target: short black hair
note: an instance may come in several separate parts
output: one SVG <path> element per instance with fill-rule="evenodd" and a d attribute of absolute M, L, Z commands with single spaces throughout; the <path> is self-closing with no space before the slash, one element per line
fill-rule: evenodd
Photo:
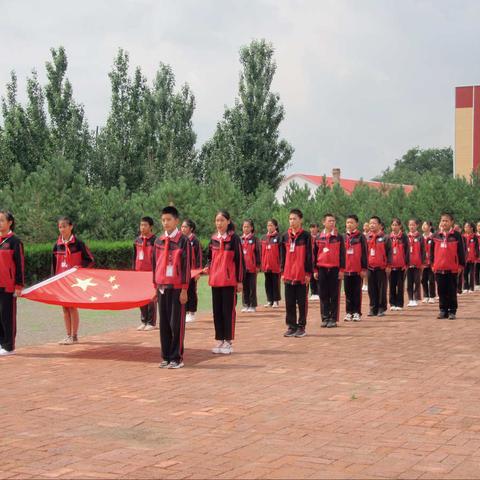
<path fill-rule="evenodd" d="M 454 221 L 454 217 L 451 213 L 447 212 L 442 212 L 440 216 L 440 218 L 445 216 L 449 218 L 452 221 Z"/>
<path fill-rule="evenodd" d="M 331 217 L 335 219 L 336 219 L 335 215 L 329 212 L 328 212 L 323 215 L 323 219 L 324 221 L 327 217 Z"/>
<path fill-rule="evenodd" d="M 145 216 L 141 218 L 141 222 L 143 222 L 147 223 L 152 227 L 154 225 L 154 221 L 151 217 L 147 216 Z"/>
<path fill-rule="evenodd" d="M 179 213 L 177 209 L 173 206 L 167 206 L 162 209 L 161 213 L 162 215 L 166 214 L 165 215 L 169 214 L 178 219 L 179 217 Z"/>
<path fill-rule="evenodd" d="M 373 216 L 372 217 L 371 215 L 370 220 L 375 220 L 380 224 L 382 224 L 382 222 L 380 218 L 381 217 L 379 217 L 375 215 Z"/>
<path fill-rule="evenodd" d="M 400 218 L 396 217 L 394 217 L 393 216 L 391 224 L 396 223 L 400 226 L 402 226 L 402 222 Z"/>
<path fill-rule="evenodd" d="M 253 219 L 246 219 L 242 222 L 244 223 L 248 223 L 250 226 L 252 230 L 252 233 L 256 232 L 255 231 L 254 223 Z"/>
<path fill-rule="evenodd" d="M 293 214 L 298 216 L 299 218 L 303 219 L 303 214 L 301 210 L 296 208 L 294 208 L 290 210 L 289 214 Z"/>
<path fill-rule="evenodd" d="M 318 223 L 310 223 L 309 228 L 320 228 Z"/>
<path fill-rule="evenodd" d="M 347 219 L 351 219 L 355 220 L 356 223 L 359 223 L 359 219 L 357 215 L 355 214 L 348 214 L 346 218 Z"/>

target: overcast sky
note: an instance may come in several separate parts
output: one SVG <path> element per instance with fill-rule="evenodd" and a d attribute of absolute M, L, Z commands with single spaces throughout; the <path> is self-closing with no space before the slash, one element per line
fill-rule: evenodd
<path fill-rule="evenodd" d="M 90 126 L 103 125 L 109 110 L 110 88 L 107 75 L 119 46 L 129 51 L 132 66 L 139 65 L 150 81 L 160 61 L 172 65 L 178 84 L 189 83 L 196 97 L 197 106 L 194 121 L 199 146 L 211 136 L 226 104 L 232 106 L 238 88 L 239 48 L 255 38 L 264 38 L 273 43 L 278 68 L 272 89 L 280 94 L 287 113 L 280 133 L 296 148 L 289 171 L 316 174 L 330 173 L 333 167 L 340 167 L 344 178 L 370 178 L 391 164 L 410 147 L 441 147 L 454 145 L 454 86 L 480 83 L 480 1 L 322 0 L 289 1 L 285 0 L 230 1 L 226 0 L 171 0 L 106 1 L 0 0 L 0 84 L 3 96 L 11 69 L 17 71 L 23 96 L 25 78 L 34 67 L 44 81 L 44 66 L 50 47 L 65 46 L 69 61 L 68 76 L 72 83 L 76 100 L 84 104 Z"/>

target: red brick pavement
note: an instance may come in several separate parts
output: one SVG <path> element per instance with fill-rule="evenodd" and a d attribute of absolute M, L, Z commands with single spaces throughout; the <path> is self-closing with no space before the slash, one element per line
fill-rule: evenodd
<path fill-rule="evenodd" d="M 437 306 L 425 306 L 328 330 L 319 328 L 318 303 L 311 305 L 307 338 L 283 338 L 283 311 L 239 315 L 234 355 L 228 357 L 212 355 L 213 325 L 208 315 L 188 327 L 184 370 L 160 370 L 158 331 L 137 333 L 134 329 L 118 331 L 84 339 L 80 345 L 64 347 L 53 344 L 19 349 L 15 357 L 0 358 L 2 384 L 0 408 L 0 478 L 292 478 L 480 478 L 480 320 L 479 316 L 480 294 L 463 296 L 457 321 L 436 320 Z"/>

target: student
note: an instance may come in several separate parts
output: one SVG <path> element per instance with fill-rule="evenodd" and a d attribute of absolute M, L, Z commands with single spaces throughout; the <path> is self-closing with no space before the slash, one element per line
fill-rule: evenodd
<path fill-rule="evenodd" d="M 213 354 L 229 354 L 233 353 L 232 341 L 235 335 L 235 329 L 237 292 L 242 292 L 245 267 L 240 238 L 235 233 L 235 228 L 229 213 L 225 210 L 221 210 L 216 213 L 215 221 L 216 233 L 211 237 L 208 249 L 208 261 L 204 272 L 209 274 L 209 284 L 212 288 L 212 301 L 216 344 L 212 350 Z"/>
<path fill-rule="evenodd" d="M 389 296 L 390 310 L 395 311 L 401 311 L 404 306 L 404 288 L 405 274 L 409 261 L 409 245 L 407 235 L 403 232 L 400 218 L 392 218 L 391 231 L 389 238 L 390 242 L 390 254 L 388 260 L 388 264 L 391 270 L 389 277 Z"/>
<path fill-rule="evenodd" d="M 312 277 L 309 285 L 311 293 L 309 299 L 311 301 L 320 301 L 319 290 L 319 285 L 318 280 Z M 311 237 L 312 241 L 312 248 L 314 245 L 315 240 L 319 234 L 320 228 L 318 223 L 311 223 L 309 227 Z"/>
<path fill-rule="evenodd" d="M 454 320 L 458 306 L 457 299 L 457 284 L 458 272 L 462 270 L 465 264 L 465 253 L 463 241 L 460 233 L 453 229 L 453 218 L 451 214 L 447 213 L 442 213 L 441 218 L 439 231 L 434 234 L 430 257 L 437 284 L 439 300 L 439 307 L 440 311 L 437 318 L 442 319 L 448 318 Z"/>
<path fill-rule="evenodd" d="M 457 274 L 457 294 L 460 295 L 463 293 L 463 273 L 464 272 L 460 271 Z M 463 241 L 464 253 L 466 253 L 466 249 L 465 242 L 462 235 L 462 230 L 461 226 L 457 223 L 454 223 L 453 227 L 454 231 L 458 232 L 461 236 Z"/>
<path fill-rule="evenodd" d="M 480 290 L 480 255 L 478 256 L 475 268 L 475 290 Z M 480 220 L 476 225 L 476 234 L 477 240 L 480 246 Z"/>
<path fill-rule="evenodd" d="M 280 293 L 280 237 L 278 229 L 278 221 L 272 218 L 267 223 L 267 234 L 262 237 L 261 242 L 261 268 L 265 276 L 265 286 L 267 301 L 265 307 L 279 308 L 279 302 L 281 298 Z"/>
<path fill-rule="evenodd" d="M 358 217 L 353 214 L 347 216 L 346 223 L 345 248 L 345 259 L 344 286 L 346 302 L 346 312 L 345 321 L 353 321 L 357 322 L 361 320 L 362 312 L 361 313 L 362 293 L 362 280 L 365 278 L 367 269 L 367 246 L 365 237 L 358 229 Z"/>
<path fill-rule="evenodd" d="M 365 222 L 363 225 L 363 234 L 365 238 L 366 239 L 367 239 L 370 232 L 369 222 Z M 362 292 L 368 292 L 368 279 L 366 275 L 362 280 Z"/>
<path fill-rule="evenodd" d="M 136 271 L 147 271 L 151 272 L 153 268 L 152 261 L 152 254 L 156 237 L 152 231 L 154 223 L 153 219 L 149 216 L 141 217 L 139 228 L 139 234 L 134 241 L 133 268 Z M 147 305 L 140 307 L 141 318 L 141 322 L 137 329 L 139 331 L 145 331 L 154 330 L 156 323 L 156 302 L 155 299 Z"/>
<path fill-rule="evenodd" d="M 382 222 L 378 216 L 372 216 L 369 223 L 370 232 L 367 238 L 368 254 L 368 290 L 370 302 L 370 310 L 367 316 L 384 316 L 387 306 L 387 275 L 390 269 L 387 264 L 390 253 L 390 242 L 388 238 L 382 230 Z"/>
<path fill-rule="evenodd" d="M 243 232 L 241 239 L 242 250 L 244 259 L 245 269 L 245 273 L 243 283 L 243 305 L 242 312 L 256 312 L 257 302 L 257 273 L 260 269 L 261 265 L 261 248 L 259 240 L 254 234 L 255 230 L 253 220 L 248 219 L 243 222 L 242 228 Z"/>
<path fill-rule="evenodd" d="M 200 243 L 195 234 L 196 229 L 196 225 L 194 221 L 190 219 L 185 219 L 182 224 L 181 229 L 183 234 L 189 239 L 191 248 L 191 269 L 202 269 L 202 249 Z M 197 311 L 198 303 L 197 284 L 199 276 L 190 279 L 187 295 L 188 295 L 188 299 L 186 305 L 186 323 L 193 322 L 195 321 L 195 315 Z"/>
<path fill-rule="evenodd" d="M 424 221 L 422 225 L 423 238 L 425 251 L 425 261 L 422 276 L 423 298 L 423 303 L 435 303 L 436 292 L 435 279 L 430 260 L 430 253 L 433 240 L 433 223 L 429 221 Z"/>
<path fill-rule="evenodd" d="M 419 222 L 415 219 L 409 219 L 408 226 L 409 231 L 408 235 L 409 251 L 409 257 L 407 273 L 407 291 L 409 300 L 408 307 L 416 307 L 421 299 L 421 281 L 422 271 L 425 260 L 425 245 L 418 229 Z"/>
<path fill-rule="evenodd" d="M 52 261 L 52 274 L 56 275 L 72 268 L 76 266 L 86 268 L 93 267 L 94 259 L 86 244 L 77 237 L 76 237 L 72 220 L 66 216 L 58 218 L 58 224 L 59 236 L 53 248 Z M 78 342 L 79 316 L 78 309 L 73 307 L 62 307 L 66 332 L 66 337 L 58 343 L 62 345 L 70 345 Z"/>
<path fill-rule="evenodd" d="M 191 249 L 189 239 L 178 230 L 179 216 L 178 210 L 173 206 L 166 206 L 161 213 L 161 221 L 164 233 L 158 236 L 154 244 L 153 257 L 153 276 L 158 298 L 160 337 L 162 361 L 158 367 L 162 368 L 177 369 L 184 367 L 183 359 L 185 326 L 185 308 L 188 298 L 187 294 L 191 273 Z"/>
<path fill-rule="evenodd" d="M 309 233 L 303 230 L 302 226 L 303 218 L 303 213 L 298 209 L 291 209 L 289 215 L 289 230 L 282 236 L 281 243 L 281 263 L 282 277 L 285 287 L 286 318 L 287 330 L 284 334 L 285 337 L 303 337 L 307 334 L 305 330 L 306 326 L 308 307 L 308 286 L 313 270 L 313 251 L 311 237 Z M 297 319 L 297 313 L 296 309 L 297 305 L 299 314 Z"/>
<path fill-rule="evenodd" d="M 15 219 L 11 212 L 4 210 L 0 210 L 0 356 L 7 356 L 15 354 L 17 297 L 21 296 L 22 289 L 24 285 L 24 256 L 23 245 L 20 239 L 14 234 L 15 224 Z"/>
<path fill-rule="evenodd" d="M 336 228 L 336 218 L 332 213 L 326 213 L 323 218 L 323 231 L 318 234 L 316 238 L 311 240 L 314 242 L 314 254 L 315 270 L 314 277 L 318 281 L 322 322 L 320 327 L 327 328 L 337 327 L 339 311 L 339 302 L 341 283 L 345 266 L 345 246 L 343 237 L 338 232 Z"/>
<path fill-rule="evenodd" d="M 464 232 L 463 236 L 466 249 L 466 262 L 464 272 L 464 288 L 463 293 L 469 293 L 474 291 L 475 285 L 475 267 L 479 254 L 479 246 L 478 239 L 475 233 L 475 225 L 471 222 L 466 222 L 464 226 Z"/>

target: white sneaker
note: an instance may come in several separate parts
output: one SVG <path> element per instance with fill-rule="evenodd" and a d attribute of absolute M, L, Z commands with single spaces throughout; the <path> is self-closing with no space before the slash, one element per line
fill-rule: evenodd
<path fill-rule="evenodd" d="M 267 303 L 263 306 L 266 308 L 270 308 L 274 305 L 273 304 L 268 302 L 269 303 Z"/>
<path fill-rule="evenodd" d="M 412 306 L 418 306 L 418 302 L 415 300 L 412 301 Z"/>
<path fill-rule="evenodd" d="M 246 313 L 244 312 L 248 312 L 248 307 L 243 307 L 241 310 L 241 312 Z"/>
<path fill-rule="evenodd" d="M 15 355 L 15 351 L 13 350 L 9 351 L 2 348 L 0 348 L 0 356 L 4 356 Z"/>
<path fill-rule="evenodd" d="M 480 285 L 476 285 L 474 288 L 475 291 L 479 291 L 480 289 Z"/>
<path fill-rule="evenodd" d="M 256 307 L 249 307 L 247 310 L 247 312 L 251 313 L 255 313 L 256 311 Z"/>
<path fill-rule="evenodd" d="M 279 303 L 280 302 L 277 301 L 273 302 L 272 308 L 279 308 Z"/>
<path fill-rule="evenodd" d="M 75 342 L 73 342 L 73 338 L 72 336 L 68 336 L 59 342 L 60 345 L 71 345 Z"/>
<path fill-rule="evenodd" d="M 402 311 L 403 309 L 403 307 L 401 307 L 397 306 L 396 309 L 396 311 Z"/>
<path fill-rule="evenodd" d="M 219 353 L 227 355 L 233 353 L 233 348 L 231 343 L 227 341 L 224 341 Z"/>
<path fill-rule="evenodd" d="M 353 318 L 354 323 L 355 322 L 357 322 L 361 321 L 361 317 L 359 313 L 354 313 L 352 318 Z"/>
<path fill-rule="evenodd" d="M 428 301 L 429 304 L 434 304 L 436 302 L 435 299 L 436 298 L 429 298 Z"/>
<path fill-rule="evenodd" d="M 344 321 L 348 322 L 352 321 L 352 315 L 353 314 L 347 313 L 344 318 Z"/>
<path fill-rule="evenodd" d="M 407 307 L 411 307 L 415 306 L 414 303 L 414 301 L 412 300 L 410 300 L 407 305 Z"/>
<path fill-rule="evenodd" d="M 468 290 L 467 289 L 463 289 L 462 292 L 463 294 L 467 294 L 468 292 Z"/>
<path fill-rule="evenodd" d="M 220 354 L 222 349 L 225 342 L 223 341 L 217 341 L 217 345 L 212 349 L 212 353 L 216 354 Z"/>
<path fill-rule="evenodd" d="M 428 297 L 424 297 L 422 301 L 422 303 L 428 303 L 429 302 L 429 298 Z"/>
<path fill-rule="evenodd" d="M 394 311 L 398 308 L 395 306 L 391 306 L 390 309 L 392 311 Z"/>
<path fill-rule="evenodd" d="M 186 317 L 186 323 L 190 323 L 195 321 L 195 314 L 191 312 L 187 312 Z"/>
<path fill-rule="evenodd" d="M 138 331 L 142 331 L 144 330 L 146 325 L 142 323 L 142 324 L 139 325 L 136 330 Z"/>
<path fill-rule="evenodd" d="M 156 328 L 152 325 L 149 324 L 145 325 L 144 330 L 145 331 L 150 331 L 155 329 Z"/>
<path fill-rule="evenodd" d="M 368 285 L 363 285 L 362 287 L 362 291 L 364 292 L 368 292 Z"/>

